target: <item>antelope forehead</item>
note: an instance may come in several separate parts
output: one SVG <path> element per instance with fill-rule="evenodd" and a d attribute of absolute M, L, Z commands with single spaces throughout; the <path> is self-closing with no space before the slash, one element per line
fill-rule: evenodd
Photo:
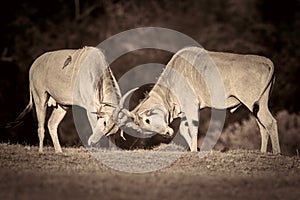
<path fill-rule="evenodd" d="M 165 127 L 167 125 L 163 117 L 156 117 L 158 118 L 154 118 L 151 123 L 152 126 L 161 127 L 161 126 Z"/>
<path fill-rule="evenodd" d="M 165 119 L 164 115 L 163 115 L 160 113 L 155 113 L 151 115 L 146 118 L 149 118 L 151 122 L 151 124 L 160 124 L 165 123 Z"/>
<path fill-rule="evenodd" d="M 103 115 L 107 116 L 111 116 L 113 114 L 114 110 L 113 108 L 109 107 L 102 107 L 102 109 L 101 107 L 99 111 L 103 113 Z"/>

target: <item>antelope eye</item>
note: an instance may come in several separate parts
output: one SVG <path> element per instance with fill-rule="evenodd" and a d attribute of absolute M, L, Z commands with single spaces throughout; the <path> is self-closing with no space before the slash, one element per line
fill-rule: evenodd
<path fill-rule="evenodd" d="M 106 121 L 104 121 L 103 125 L 106 126 Z"/>
<path fill-rule="evenodd" d="M 148 124 L 150 124 L 150 120 L 148 119 L 147 119 L 144 121 Z"/>

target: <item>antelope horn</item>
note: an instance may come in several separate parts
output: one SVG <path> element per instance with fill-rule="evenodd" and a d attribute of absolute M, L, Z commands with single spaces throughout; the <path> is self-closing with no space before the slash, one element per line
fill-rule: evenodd
<path fill-rule="evenodd" d="M 104 104 L 103 105 L 115 108 L 118 106 L 116 105 L 115 105 L 112 103 L 105 102 L 101 102 L 100 104 Z"/>
<path fill-rule="evenodd" d="M 124 136 L 124 132 L 125 131 L 121 130 L 120 135 L 122 138 L 122 139 L 126 141 L 126 138 Z"/>
<path fill-rule="evenodd" d="M 96 117 L 103 118 L 105 114 L 104 112 L 103 112 L 91 112 L 91 114 L 94 114 L 98 116 Z"/>
<path fill-rule="evenodd" d="M 136 124 L 133 122 L 131 118 L 135 118 L 134 117 L 130 112 L 128 109 L 124 108 L 124 104 L 129 95 L 131 94 L 139 88 L 138 87 L 134 88 L 125 93 L 122 97 L 119 102 L 118 109 L 116 109 L 116 111 L 114 115 L 114 117 L 118 123 L 121 129 L 122 125 L 126 130 L 130 131 L 130 129 L 135 131 L 141 133 L 143 132 L 141 128 Z M 124 137 L 123 133 L 121 133 L 121 137 L 123 138 Z"/>
<path fill-rule="evenodd" d="M 134 88 L 126 92 L 124 96 L 120 99 L 119 104 L 119 108 L 124 108 L 124 105 L 125 101 L 129 95 L 138 89 L 138 87 L 137 87 L 135 88 Z"/>
<path fill-rule="evenodd" d="M 124 96 L 120 99 L 118 107 L 115 111 L 114 116 L 114 118 L 121 129 L 121 134 L 120 132 L 121 137 L 125 140 L 125 139 L 123 131 L 126 131 L 126 133 L 130 133 L 130 135 L 135 136 L 137 136 L 143 138 L 147 138 L 151 135 L 152 137 L 153 133 L 149 132 L 145 132 L 134 122 L 133 122 L 131 118 L 134 118 L 135 116 L 131 114 L 129 110 L 125 108 L 124 107 L 125 100 L 126 100 L 128 96 L 138 89 L 138 87 L 137 87 L 135 88 L 134 88 L 125 93 Z M 131 131 L 133 130 L 134 132 Z M 138 131 L 138 135 L 137 133 Z"/>
<path fill-rule="evenodd" d="M 139 88 L 135 88 L 130 90 L 120 99 L 120 100 L 118 105 L 113 114 L 113 117 L 116 122 L 121 126 L 125 124 L 123 123 L 129 119 L 127 118 L 133 118 L 133 117 L 129 110 L 124 108 L 124 104 L 127 97 L 136 90 Z"/>

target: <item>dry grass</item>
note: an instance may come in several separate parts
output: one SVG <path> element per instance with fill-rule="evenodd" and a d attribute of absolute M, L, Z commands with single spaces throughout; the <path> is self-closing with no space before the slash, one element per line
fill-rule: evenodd
<path fill-rule="evenodd" d="M 39 155 L 37 147 L 24 146 L 20 145 L 0 144 L 0 190 L 0 199 L 36 199 L 42 197 L 46 199 L 60 199 L 64 198 L 81 199 L 155 199 L 159 198 L 166 199 L 257 199 L 295 199 L 299 198 L 300 174 L 300 161 L 299 157 L 276 156 L 271 154 L 262 154 L 257 151 L 234 150 L 223 153 L 216 151 L 209 152 L 204 158 L 199 158 L 198 153 L 184 152 L 179 150 L 149 151 L 145 150 L 127 151 L 112 150 L 114 151 L 102 150 L 96 151 L 101 158 L 110 162 L 118 161 L 124 168 L 136 165 L 145 166 L 161 165 L 165 159 L 179 155 L 175 162 L 157 171 L 147 173 L 135 174 L 122 172 L 111 169 L 91 155 L 87 149 L 81 148 L 64 148 L 62 154 L 55 154 L 54 149 L 49 147 L 45 148 L 45 153 Z"/>
<path fill-rule="evenodd" d="M 224 129 L 219 139 L 219 143 L 216 145 L 215 149 L 241 149 L 239 148 L 247 149 L 256 150 L 260 149 L 261 139 L 259 129 L 256 120 L 254 116 L 250 115 L 249 119 L 245 119 L 240 122 L 236 122 L 229 125 Z M 281 149 L 283 155 L 294 155 L 299 156 L 300 146 L 300 114 L 291 114 L 286 111 L 287 110 L 283 110 L 274 115 L 277 121 L 278 127 L 279 138 Z M 269 150 L 271 150 L 271 146 L 269 143 Z"/>

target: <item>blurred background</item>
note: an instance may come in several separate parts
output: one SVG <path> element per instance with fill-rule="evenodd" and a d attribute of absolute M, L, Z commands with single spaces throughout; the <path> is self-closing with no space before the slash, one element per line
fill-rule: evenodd
<path fill-rule="evenodd" d="M 46 51 L 68 48 L 80 48 L 86 45 L 95 46 L 109 37 L 122 31 L 138 27 L 151 26 L 165 27 L 179 31 L 191 37 L 208 50 L 260 55 L 268 57 L 274 62 L 276 80 L 274 89 L 269 103 L 271 111 L 278 121 L 280 141 L 283 153 L 290 155 L 299 155 L 300 145 L 299 83 L 300 73 L 300 0 L 277 1 L 269 0 L 187 0 L 183 1 L 155 0 L 144 1 L 136 0 L 42 0 L 10 0 L 1 6 L 0 69 L 0 141 L 7 142 L 36 145 L 38 140 L 36 119 L 34 114 L 28 116 L 23 124 L 15 128 L 5 129 L 4 125 L 15 118 L 25 107 L 29 101 L 28 82 L 28 72 L 33 60 Z M 225 128 L 215 148 L 220 150 L 237 148 L 260 149 L 260 135 L 255 120 L 245 108 L 240 108 L 235 114 L 228 114 Z M 153 50 L 142 50 L 129 53 L 116 60 L 111 66 L 117 79 L 134 66 L 151 62 L 166 64 L 172 55 L 168 52 Z M 59 128 L 59 136 L 63 146 L 81 146 L 72 118 L 72 113 L 69 111 Z M 206 131 L 210 118 L 210 109 L 205 109 L 201 114 L 201 121 L 198 134 L 203 137 Z M 159 143 L 155 137 L 154 141 L 142 141 L 128 140 L 129 144 L 124 145 L 128 148 L 144 147 L 151 144 Z M 52 145 L 50 137 L 46 132 L 46 144 Z"/>

